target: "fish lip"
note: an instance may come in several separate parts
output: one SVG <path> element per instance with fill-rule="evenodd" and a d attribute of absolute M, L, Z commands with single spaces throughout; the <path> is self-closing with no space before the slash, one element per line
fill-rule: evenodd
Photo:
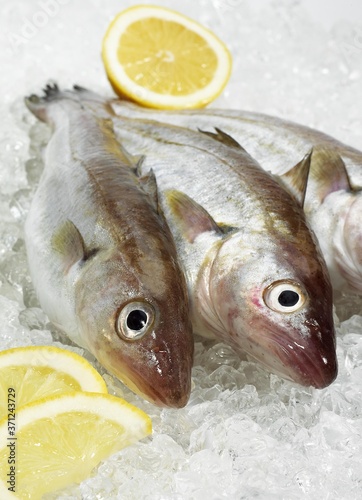
<path fill-rule="evenodd" d="M 291 356 L 288 352 L 286 358 L 292 359 L 294 363 L 294 371 L 297 369 L 300 376 L 299 384 L 307 386 L 312 386 L 319 389 L 322 389 L 328 386 L 336 379 L 338 371 L 337 364 L 337 360 L 335 356 L 331 359 L 327 359 L 331 356 L 325 356 L 321 354 L 318 356 L 309 355 L 307 352 L 303 352 L 303 356 L 300 356 L 300 351 Z"/>
<path fill-rule="evenodd" d="M 137 389 L 134 390 L 145 399 L 159 407 L 172 408 L 178 409 L 185 407 L 189 400 L 190 395 L 191 391 L 191 379 L 188 385 L 187 383 L 188 387 L 182 388 L 180 383 L 178 389 L 159 391 L 153 386 L 149 385 L 149 380 L 146 381 L 143 377 L 137 381 Z"/>
<path fill-rule="evenodd" d="M 190 389 L 183 391 L 180 390 L 178 394 L 177 393 L 173 395 L 166 396 L 163 394 L 156 391 L 153 391 L 151 398 L 145 394 L 145 398 L 157 406 L 161 407 L 179 409 L 185 407 L 189 400 L 191 389 L 191 383 L 190 385 Z"/>
<path fill-rule="evenodd" d="M 114 376 L 120 380 L 131 390 L 146 400 L 159 407 L 172 408 L 181 408 L 185 406 L 189 399 L 191 391 L 191 370 L 192 364 L 189 366 L 184 366 L 171 376 L 155 370 L 153 376 L 148 373 L 130 366 L 126 368 L 123 364 L 122 370 L 117 371 L 110 365 L 108 369 Z M 107 364 L 101 363 L 105 366 Z"/>
<path fill-rule="evenodd" d="M 325 354 L 326 349 L 319 349 L 306 343 L 304 345 L 299 341 L 284 341 L 274 334 L 267 338 L 272 347 L 271 350 L 287 370 L 279 370 L 274 367 L 272 363 L 264 362 L 265 365 L 283 378 L 287 378 L 304 386 L 312 386 L 318 389 L 322 389 L 330 385 L 336 379 L 338 372 L 337 360 L 335 350 L 333 356 Z M 319 353 L 313 356 L 313 351 Z M 264 352 L 269 353 L 265 347 Z"/>

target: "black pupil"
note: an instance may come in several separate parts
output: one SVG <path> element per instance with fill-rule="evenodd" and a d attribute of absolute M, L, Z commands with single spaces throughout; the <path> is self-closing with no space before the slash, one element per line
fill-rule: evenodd
<path fill-rule="evenodd" d="M 296 305 L 298 303 L 299 299 L 299 294 L 291 290 L 286 290 L 282 292 L 281 292 L 278 298 L 278 300 L 279 304 L 285 307 L 292 307 Z"/>
<path fill-rule="evenodd" d="M 147 321 L 147 315 L 144 311 L 136 309 L 136 310 L 130 312 L 127 318 L 127 327 L 132 330 L 138 331 L 140 330 L 146 325 Z"/>

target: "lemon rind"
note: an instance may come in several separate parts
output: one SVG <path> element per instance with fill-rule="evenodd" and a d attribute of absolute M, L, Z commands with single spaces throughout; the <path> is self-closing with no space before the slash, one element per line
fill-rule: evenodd
<path fill-rule="evenodd" d="M 87 412 L 113 422 L 126 429 L 128 436 L 132 437 L 132 442 L 136 442 L 152 433 L 152 423 L 150 417 L 140 409 L 122 399 L 108 394 L 74 392 L 70 392 L 57 396 L 53 396 L 41 399 L 23 406 L 16 412 L 16 434 L 20 433 L 23 428 L 39 419 L 46 418 L 53 418 L 64 413 L 81 412 Z M 8 425 L 7 416 L 0 421 L 0 443 L 8 443 Z M 0 498 L 6 500 L 19 498 L 16 494 L 10 493 L 6 487 L 5 483 L 0 477 Z"/>
<path fill-rule="evenodd" d="M 12 366 L 34 366 L 48 367 L 60 372 L 63 372 L 72 377 L 80 384 L 80 389 L 87 392 L 108 393 L 105 381 L 96 369 L 86 360 L 75 352 L 53 346 L 27 346 L 25 347 L 19 347 L 6 350 L 0 352 L 0 369 Z"/>
<path fill-rule="evenodd" d="M 104 417 L 103 409 L 107 407 L 109 411 L 107 419 L 115 422 L 125 427 L 129 425 L 133 432 L 141 427 L 137 425 L 141 421 L 134 418 L 137 415 L 152 423 L 149 416 L 141 410 L 123 399 L 109 394 L 104 394 L 93 392 L 84 392 L 72 391 L 56 396 L 46 397 L 24 405 L 20 407 L 16 413 L 16 432 L 20 432 L 24 427 L 35 420 L 39 414 L 39 408 L 44 409 L 44 412 L 40 418 L 53 418 L 61 413 L 74 412 L 90 412 L 101 417 Z M 7 416 L 0 420 L 0 443 L 6 440 L 7 426 Z M 121 420 L 120 415 L 123 419 L 126 416 L 130 417 L 128 422 Z M 116 409 L 121 410 L 121 413 L 112 413 Z M 99 402 L 98 406 L 94 403 Z"/>
<path fill-rule="evenodd" d="M 111 23 L 103 39 L 102 55 L 107 74 L 113 86 L 128 97 L 151 107 L 155 107 L 173 109 L 203 107 L 217 97 L 224 89 L 231 73 L 232 61 L 230 53 L 225 44 L 211 31 L 190 18 L 170 9 L 152 6 L 138 5 L 122 11 Z M 216 55 L 218 63 L 215 74 L 211 82 L 203 88 L 193 93 L 183 96 L 166 95 L 157 93 L 138 85 L 128 76 L 119 63 L 117 56 L 117 51 L 113 49 L 118 45 L 119 33 L 125 30 L 132 22 L 149 17 L 154 17 L 166 20 L 178 22 L 199 35 L 205 39 Z"/>

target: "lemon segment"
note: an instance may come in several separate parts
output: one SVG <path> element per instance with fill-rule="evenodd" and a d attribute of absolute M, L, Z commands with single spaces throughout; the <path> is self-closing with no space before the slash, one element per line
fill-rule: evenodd
<path fill-rule="evenodd" d="M 145 413 L 120 398 L 102 394 L 73 392 L 53 397 L 49 397 L 24 406 L 16 412 L 16 439 L 9 437 L 7 417 L 0 422 L 0 499 L 39 499 L 46 493 L 54 492 L 87 478 L 93 469 L 106 457 L 150 434 L 152 430 L 151 420 Z M 14 457 L 14 470 L 10 471 L 10 462 Z M 8 489 L 14 484 L 15 493 Z M 13 444 L 12 450 L 9 443 Z M 13 480 L 12 484 L 7 481 Z"/>
<path fill-rule="evenodd" d="M 103 60 L 108 77 L 117 93 L 149 107 L 168 109 L 194 108 L 205 106 L 220 94 L 228 81 L 231 71 L 231 56 L 227 48 L 211 31 L 180 13 L 162 7 L 138 5 L 125 10 L 118 14 L 109 27 L 103 40 L 102 51 Z"/>
<path fill-rule="evenodd" d="M 23 405 L 50 395 L 57 395 L 71 390 L 92 392 L 107 393 L 107 387 L 102 377 L 87 361 L 77 354 L 67 350 L 48 346 L 31 346 L 10 349 L 0 352 L 0 420 L 8 411 L 9 396 L 17 409 Z"/>

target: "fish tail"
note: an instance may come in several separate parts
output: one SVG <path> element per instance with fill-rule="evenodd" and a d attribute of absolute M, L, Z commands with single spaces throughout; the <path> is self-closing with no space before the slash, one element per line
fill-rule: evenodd
<path fill-rule="evenodd" d="M 39 120 L 47 123 L 53 125 L 56 118 L 56 114 L 53 110 L 62 108 L 67 110 L 67 106 L 76 104 L 79 107 L 83 107 L 77 93 L 72 91 L 62 91 L 56 82 L 48 82 L 43 90 L 43 95 L 33 94 L 25 98 L 25 103 L 28 108 Z M 60 102 L 63 106 L 58 106 Z"/>
<path fill-rule="evenodd" d="M 59 100 L 61 93 L 58 86 L 55 82 L 53 83 L 48 83 L 43 90 L 43 96 L 39 96 L 35 94 L 25 97 L 25 103 L 29 110 L 41 121 L 48 122 L 48 118 L 46 110 L 49 103 Z"/>
<path fill-rule="evenodd" d="M 56 104 L 62 101 L 62 105 L 67 102 L 74 105 L 74 103 L 80 107 L 86 109 L 99 117 L 108 118 L 110 114 L 113 114 L 113 110 L 107 100 L 83 87 L 79 85 L 74 85 L 72 90 L 61 90 L 56 82 L 49 82 L 43 90 L 43 95 L 33 94 L 25 98 L 25 103 L 28 108 L 38 119 L 47 123 L 52 124 L 54 115 L 48 111 Z"/>

